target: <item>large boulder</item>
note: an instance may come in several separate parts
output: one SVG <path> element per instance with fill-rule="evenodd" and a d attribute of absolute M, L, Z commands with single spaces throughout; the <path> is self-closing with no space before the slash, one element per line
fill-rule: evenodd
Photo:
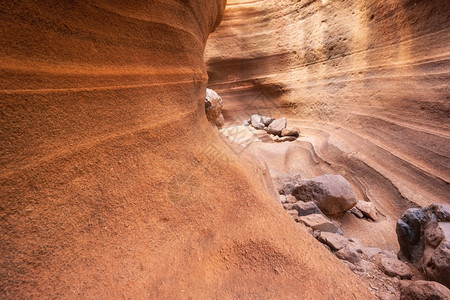
<path fill-rule="evenodd" d="M 443 284 L 450 288 L 450 205 L 438 204 L 433 204 L 425 208 L 414 208 L 406 210 L 401 218 L 397 222 L 396 230 L 400 247 L 400 251 L 399 256 L 404 257 L 413 263 L 426 275 L 430 278 Z"/>
<path fill-rule="evenodd" d="M 425 299 L 442 300 L 450 300 L 450 290 L 441 284 L 431 281 L 418 280 L 416 281 L 402 281 L 400 285 L 400 291 L 401 293 L 400 300 L 421 300 Z"/>
<path fill-rule="evenodd" d="M 307 202 L 308 201 L 314 201 L 320 209 L 323 212 L 328 216 L 337 214 L 348 210 L 355 206 L 357 202 L 353 193 L 350 183 L 345 178 L 340 175 L 335 175 L 327 174 L 308 180 L 302 180 L 296 185 L 292 191 L 292 195 L 296 197 L 299 200 Z"/>
<path fill-rule="evenodd" d="M 209 122 L 213 125 L 219 128 L 221 128 L 224 124 L 224 118 L 222 114 L 223 102 L 222 98 L 213 90 L 209 89 L 206 90 L 205 109 L 206 115 Z"/>

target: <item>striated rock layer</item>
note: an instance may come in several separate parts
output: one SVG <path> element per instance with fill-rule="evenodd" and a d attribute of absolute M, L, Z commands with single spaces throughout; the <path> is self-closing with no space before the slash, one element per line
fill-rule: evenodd
<path fill-rule="evenodd" d="M 1 35 L 0 40 L 0 291 L 2 298 L 115 298 L 212 299 L 250 298 L 367 299 L 371 296 L 358 279 L 322 246 L 294 223 L 275 202 L 267 191 L 267 169 L 243 154 L 239 157 L 216 134 L 208 123 L 204 111 L 204 102 L 207 79 L 203 59 L 204 48 L 208 35 L 219 23 L 224 6 L 223 1 L 138 1 L 39 1 L 3 1 L 0 10 Z"/>
<path fill-rule="evenodd" d="M 351 182 L 359 199 L 374 201 L 382 217 L 376 225 L 360 230 L 363 225 L 355 220 L 348 220 L 342 225 L 364 241 L 387 248 L 396 248 L 395 221 L 407 207 L 425 206 L 431 203 L 449 203 L 450 181 L 449 161 L 450 153 L 450 2 L 446 0 L 417 1 L 409 0 L 396 1 L 270 0 L 229 0 L 221 26 L 210 37 L 206 51 L 209 85 L 223 97 L 226 122 L 239 122 L 257 111 L 276 117 L 290 115 L 289 125 L 297 125 L 302 129 L 296 154 L 288 150 L 289 171 L 303 172 L 306 177 L 314 177 L 327 172 L 342 174 Z M 366 234 L 367 230 L 374 231 L 375 237 Z M 280 172 L 280 164 L 271 166 Z"/>

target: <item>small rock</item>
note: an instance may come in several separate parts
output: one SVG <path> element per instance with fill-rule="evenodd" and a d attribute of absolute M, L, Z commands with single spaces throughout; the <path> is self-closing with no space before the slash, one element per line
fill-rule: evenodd
<path fill-rule="evenodd" d="M 387 290 L 391 293 L 395 294 L 396 290 L 390 285 L 387 285 Z"/>
<path fill-rule="evenodd" d="M 377 219 L 376 209 L 374 204 L 372 202 L 362 201 L 358 201 L 356 205 L 356 208 L 361 211 L 362 214 L 368 218 L 372 219 L 374 221 L 378 220 Z"/>
<path fill-rule="evenodd" d="M 286 128 L 281 131 L 281 135 L 282 137 L 289 136 L 297 137 L 299 136 L 299 132 L 296 130 L 292 128 Z"/>
<path fill-rule="evenodd" d="M 375 261 L 379 269 L 387 275 L 393 277 L 399 276 L 402 279 L 411 279 L 413 275 L 410 267 L 396 258 L 388 257 L 382 254 L 378 254 L 375 258 Z"/>
<path fill-rule="evenodd" d="M 425 299 L 442 300 L 450 300 L 450 290 L 443 285 L 436 282 L 430 281 L 419 280 L 415 281 L 401 281 L 400 288 L 401 295 L 400 298 L 402 300 L 421 300 Z"/>
<path fill-rule="evenodd" d="M 295 203 L 299 201 L 294 197 L 291 195 L 287 195 L 286 198 L 286 203 Z"/>
<path fill-rule="evenodd" d="M 384 250 L 383 249 L 382 254 L 390 258 L 394 258 L 398 259 L 397 255 L 393 252 L 388 250 Z"/>
<path fill-rule="evenodd" d="M 332 249 L 337 251 L 343 248 L 347 245 L 349 241 L 344 237 L 340 235 L 328 232 L 321 232 L 321 233 L 318 238 L 319 241 L 327 245 Z"/>
<path fill-rule="evenodd" d="M 285 210 L 295 210 L 294 203 L 284 203 L 283 206 Z"/>
<path fill-rule="evenodd" d="M 350 238 L 349 240 L 348 238 L 349 243 L 353 244 L 351 245 L 353 249 L 360 254 L 363 254 L 363 248 L 361 244 L 358 239 L 354 238 Z"/>
<path fill-rule="evenodd" d="M 319 230 L 313 230 L 313 234 L 312 234 L 314 238 L 318 239 L 318 238 L 320 235 L 321 231 Z"/>
<path fill-rule="evenodd" d="M 263 121 L 262 116 L 261 116 L 258 114 L 252 114 L 250 118 L 250 124 L 256 129 L 262 130 L 265 127 Z"/>
<path fill-rule="evenodd" d="M 315 230 L 325 231 L 327 232 L 338 233 L 340 230 L 336 225 L 327 219 L 321 214 L 311 214 L 313 215 L 302 216 L 298 217 L 298 220 L 308 226 Z"/>
<path fill-rule="evenodd" d="M 378 248 L 372 247 L 367 247 L 363 248 L 363 253 L 367 258 L 371 260 L 374 259 L 375 256 L 381 253 L 382 253 L 383 250 Z"/>
<path fill-rule="evenodd" d="M 295 187 L 294 183 L 290 182 L 286 182 L 288 183 L 284 183 L 278 191 L 279 194 L 284 195 L 290 195 Z M 297 201 L 296 199 L 295 203 Z"/>
<path fill-rule="evenodd" d="M 270 125 L 275 119 L 270 117 L 264 116 L 262 116 L 262 122 L 265 126 L 266 127 Z"/>
<path fill-rule="evenodd" d="M 274 141 L 279 142 L 295 141 L 297 138 L 293 136 L 286 136 L 282 137 L 274 139 Z"/>
<path fill-rule="evenodd" d="M 356 207 L 352 207 L 354 208 L 350 209 L 350 212 L 354 214 L 355 216 L 359 218 L 363 218 L 364 216 L 362 212 Z"/>
<path fill-rule="evenodd" d="M 223 126 L 224 122 L 224 119 L 222 114 L 223 102 L 222 98 L 213 90 L 209 89 L 206 90 L 205 107 L 205 111 L 208 121 L 214 126 L 218 127 L 219 129 Z"/>
<path fill-rule="evenodd" d="M 322 213 L 315 203 L 313 201 L 307 202 L 297 201 L 294 205 L 294 210 L 295 208 L 298 212 L 299 216 L 304 216 L 312 214 L 322 214 Z"/>
<path fill-rule="evenodd" d="M 272 121 L 266 129 L 266 131 L 270 134 L 281 136 L 281 131 L 286 128 L 287 124 L 287 122 L 285 118 L 280 118 L 282 119 L 279 119 Z"/>
<path fill-rule="evenodd" d="M 389 292 L 381 290 L 378 290 L 375 294 L 376 297 L 381 300 L 396 300 L 399 298 L 394 295 L 393 295 Z"/>
<path fill-rule="evenodd" d="M 360 245 L 360 243 L 358 239 L 353 237 L 348 239 L 349 241 L 357 244 Z"/>
<path fill-rule="evenodd" d="M 363 273 L 367 272 L 367 269 L 361 266 L 357 265 L 354 264 L 346 260 L 342 260 L 342 262 L 346 265 L 354 272 L 358 272 Z"/>
<path fill-rule="evenodd" d="M 361 258 L 359 252 L 360 254 L 360 247 L 354 243 L 350 242 L 344 247 L 337 252 L 336 251 L 336 256 L 341 259 L 348 261 L 354 264 L 356 264 L 360 262 Z"/>
<path fill-rule="evenodd" d="M 290 216 L 294 218 L 298 217 L 298 212 L 295 210 L 289 210 L 287 211 Z"/>
<path fill-rule="evenodd" d="M 323 213 L 329 216 L 344 212 L 352 208 L 357 203 L 350 184 L 345 178 L 340 175 L 335 175 L 327 174 L 308 180 L 302 180 L 293 188 L 292 193 L 298 200 L 307 201 L 314 201 Z"/>
<path fill-rule="evenodd" d="M 243 126 L 249 126 L 250 124 L 248 120 L 247 120 L 243 122 Z"/>
<path fill-rule="evenodd" d="M 280 203 L 282 204 L 286 203 L 286 199 L 287 200 L 285 195 L 279 195 Z"/>

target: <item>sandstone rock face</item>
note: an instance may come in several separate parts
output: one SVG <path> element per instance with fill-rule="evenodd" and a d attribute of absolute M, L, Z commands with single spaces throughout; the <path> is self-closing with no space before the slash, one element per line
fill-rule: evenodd
<path fill-rule="evenodd" d="M 434 280 L 442 283 L 448 287 L 450 284 L 450 205 L 434 204 L 422 209 L 408 209 L 398 221 L 396 229 L 400 246 L 400 250 L 401 254 L 412 262 L 428 276 Z"/>
<path fill-rule="evenodd" d="M 0 295 L 7 299 L 53 298 L 102 299 L 231 299 L 250 294 L 256 298 L 297 298 L 299 289 L 306 298 L 371 298 L 359 279 L 339 264 L 323 247 L 288 218 L 269 193 L 264 176 L 268 172 L 258 161 L 243 153 L 238 157 L 212 129 L 205 115 L 204 106 L 207 77 L 203 56 L 207 37 L 220 22 L 225 2 L 220 0 L 88 1 L 3 1 L 0 10 L 0 141 Z"/>
<path fill-rule="evenodd" d="M 304 201 L 314 201 L 321 210 L 327 215 L 334 215 L 348 210 L 355 206 L 357 202 L 354 195 L 351 187 L 348 181 L 340 175 L 335 175 L 328 174 L 319 176 L 310 180 L 302 180 L 292 191 L 292 195 L 298 199 Z"/>
<path fill-rule="evenodd" d="M 385 224 L 371 224 L 373 235 L 379 232 L 378 247 L 388 247 L 393 250 L 397 247 L 396 235 L 391 229 L 405 209 L 418 205 L 427 206 L 432 202 L 450 203 L 448 196 L 450 177 L 448 170 L 450 119 L 450 107 L 448 85 L 450 78 L 450 28 L 449 24 L 450 2 L 446 0 L 408 1 L 351 1 L 229 0 L 221 26 L 211 35 L 205 52 L 209 77 L 209 86 L 219 92 L 235 111 L 245 111 L 247 107 L 257 107 L 279 112 L 270 115 L 275 117 L 286 116 L 289 124 L 302 127 L 302 136 L 307 137 L 305 148 L 334 170 L 318 169 L 317 159 L 303 160 L 302 170 L 315 169 L 307 177 L 328 173 L 345 174 L 346 179 L 350 181 L 358 198 L 371 200 L 386 217 Z M 360 234 L 361 242 L 368 238 Z"/>
<path fill-rule="evenodd" d="M 415 281 L 401 281 L 401 293 L 400 300 L 421 300 L 425 299 L 442 300 L 450 300 L 450 290 L 444 286 L 436 282 L 430 281 L 419 280 Z"/>
<path fill-rule="evenodd" d="M 214 91 L 210 89 L 206 89 L 205 109 L 206 115 L 209 122 L 220 129 L 223 126 L 224 122 L 224 118 L 222 114 L 223 102 L 222 98 Z"/>

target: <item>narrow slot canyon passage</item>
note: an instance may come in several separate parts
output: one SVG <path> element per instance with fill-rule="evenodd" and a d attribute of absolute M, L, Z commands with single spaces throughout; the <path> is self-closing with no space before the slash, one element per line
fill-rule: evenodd
<path fill-rule="evenodd" d="M 289 125 L 300 128 L 300 137 L 292 143 L 257 143 L 251 146 L 266 161 L 273 176 L 298 174 L 302 177 L 309 178 L 328 173 L 343 175 L 351 184 L 357 198 L 375 203 L 379 217 L 377 222 L 368 223 L 350 214 L 342 217 L 342 229 L 369 246 L 399 250 L 395 228 L 397 220 L 407 208 L 426 206 L 432 203 L 450 203 L 449 140 L 450 109 L 449 66 L 450 37 L 449 18 L 450 4 L 446 1 L 289 1 L 268 1 L 229 1 L 221 24 L 208 40 L 205 56 L 209 78 L 208 87 L 216 91 L 224 100 L 225 127 L 240 125 L 255 112 L 276 118 L 287 117 Z"/>

